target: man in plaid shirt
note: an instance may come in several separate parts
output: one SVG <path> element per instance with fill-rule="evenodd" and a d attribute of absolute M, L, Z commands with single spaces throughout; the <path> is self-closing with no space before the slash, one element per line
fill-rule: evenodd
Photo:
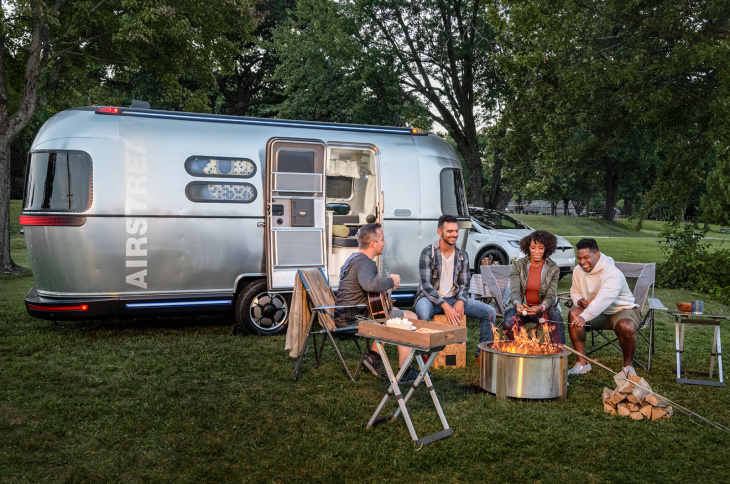
<path fill-rule="evenodd" d="M 440 239 L 422 250 L 419 262 L 419 290 L 415 297 L 415 311 L 419 320 L 429 321 L 437 314 L 444 314 L 451 325 L 459 325 L 463 315 L 478 318 L 481 324 L 480 342 L 493 341 L 494 322 L 496 318 L 496 310 L 491 306 L 467 297 L 469 278 L 469 261 L 467 253 L 455 246 L 459 233 L 457 220 L 454 216 L 446 214 L 439 217 L 437 233 Z M 478 358 L 480 351 L 477 347 L 476 355 Z"/>

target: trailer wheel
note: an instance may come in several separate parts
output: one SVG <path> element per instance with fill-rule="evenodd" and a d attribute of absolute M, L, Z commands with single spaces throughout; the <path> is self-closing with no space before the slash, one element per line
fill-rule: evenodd
<path fill-rule="evenodd" d="M 236 308 L 235 315 L 238 326 L 237 333 L 242 334 L 246 332 L 251 334 L 270 335 L 278 334 L 284 331 L 288 322 L 290 299 L 282 294 L 268 292 L 266 280 L 262 279 L 253 282 L 246 286 L 239 294 L 236 300 Z"/>

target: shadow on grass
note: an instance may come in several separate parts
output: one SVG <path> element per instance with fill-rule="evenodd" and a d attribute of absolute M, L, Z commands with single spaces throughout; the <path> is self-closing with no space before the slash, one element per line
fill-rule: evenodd
<path fill-rule="evenodd" d="M 124 335 L 133 337 L 135 333 L 140 334 L 151 331 L 156 332 L 194 331 L 203 333 L 208 332 L 218 332 L 222 329 L 233 337 L 234 317 L 226 315 L 213 316 L 160 317 L 126 319 L 95 320 L 87 321 L 44 321 L 38 326 L 38 330 L 49 333 L 63 334 L 74 333 L 90 335 L 96 333 L 105 337 L 115 338 Z"/>

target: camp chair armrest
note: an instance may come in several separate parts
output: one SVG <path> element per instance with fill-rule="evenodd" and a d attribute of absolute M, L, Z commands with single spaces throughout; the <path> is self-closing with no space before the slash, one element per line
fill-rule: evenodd
<path fill-rule="evenodd" d="M 667 310 L 668 308 L 664 306 L 658 298 L 648 297 L 650 298 L 647 298 L 649 305 L 649 309 L 658 310 Z"/>

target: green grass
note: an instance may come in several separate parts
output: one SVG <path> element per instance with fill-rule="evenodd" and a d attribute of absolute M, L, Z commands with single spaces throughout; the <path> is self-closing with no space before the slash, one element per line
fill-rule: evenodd
<path fill-rule="evenodd" d="M 725 482 L 730 471 L 727 453 L 730 434 L 698 426 L 680 412 L 667 422 L 634 421 L 602 412 L 601 389 L 612 384 L 611 374 L 599 369 L 581 377 L 571 377 L 567 402 L 501 401 L 479 389 L 478 368 L 433 371 L 434 384 L 454 436 L 416 451 L 402 419 L 367 430 L 362 425 L 372 415 L 387 386 L 367 374 L 354 384 L 346 380 L 331 349 L 316 370 L 307 358 L 299 383 L 292 381 L 293 362 L 284 350 L 284 337 L 232 337 L 232 321 L 224 318 L 170 318 L 134 321 L 51 322 L 33 319 L 24 311 L 23 298 L 33 279 L 27 274 L 0 277 L 0 372 L 0 482 L 25 482 L 185 482 L 202 481 L 267 482 L 393 481 L 398 482 Z M 730 427 L 730 394 L 727 389 L 675 383 L 674 319 L 662 311 L 657 318 L 657 349 L 650 372 L 639 370 L 656 391 L 708 418 Z M 709 365 L 710 328 L 688 326 L 685 347 L 685 368 L 703 370 Z M 419 437 L 442 429 L 430 400 L 420 387 L 408 407 Z M 657 296 L 672 310 L 676 301 L 705 300 L 705 311 L 730 315 L 730 308 L 691 291 L 657 290 Z M 612 369 L 620 366 L 620 354 L 605 349 L 596 356 Z M 640 253 L 642 243 L 654 250 L 653 238 L 630 239 L 632 253 Z M 473 354 L 479 331 L 471 320 L 467 354 Z M 606 245 L 606 253 L 626 261 L 618 238 L 615 246 Z M 14 259 L 23 262 L 22 238 L 15 236 Z M 354 367 L 358 357 L 352 346 L 344 345 L 346 360 Z"/>

